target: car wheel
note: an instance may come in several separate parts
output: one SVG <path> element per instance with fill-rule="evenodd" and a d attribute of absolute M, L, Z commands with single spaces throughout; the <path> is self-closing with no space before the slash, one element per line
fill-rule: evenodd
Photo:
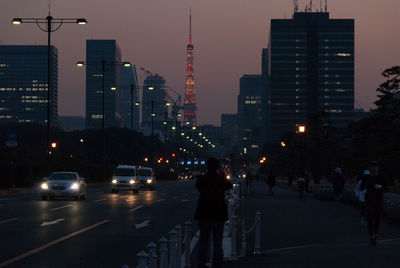
<path fill-rule="evenodd" d="M 41 196 L 41 200 L 47 200 L 48 199 L 47 196 Z"/>
<path fill-rule="evenodd" d="M 81 196 L 81 200 L 85 200 L 86 199 L 86 195 L 84 194 L 82 195 Z"/>
<path fill-rule="evenodd" d="M 118 190 L 114 189 L 112 189 L 112 193 L 118 193 Z"/>
<path fill-rule="evenodd" d="M 56 198 L 54 196 L 50 196 L 49 198 L 50 200 L 54 200 Z"/>
<path fill-rule="evenodd" d="M 74 195 L 74 200 L 79 200 L 80 195 L 79 197 L 79 195 L 75 196 Z"/>
<path fill-rule="evenodd" d="M 154 191 L 155 189 L 155 187 L 151 187 L 151 191 Z"/>

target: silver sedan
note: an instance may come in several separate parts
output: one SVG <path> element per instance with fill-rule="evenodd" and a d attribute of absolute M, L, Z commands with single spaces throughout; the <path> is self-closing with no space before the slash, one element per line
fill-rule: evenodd
<path fill-rule="evenodd" d="M 77 172 L 54 172 L 50 174 L 49 178 L 45 178 L 45 180 L 40 186 L 41 200 L 53 199 L 55 197 L 73 197 L 75 200 L 84 199 L 86 198 L 86 188 L 87 186 L 84 179 L 79 176 Z"/>

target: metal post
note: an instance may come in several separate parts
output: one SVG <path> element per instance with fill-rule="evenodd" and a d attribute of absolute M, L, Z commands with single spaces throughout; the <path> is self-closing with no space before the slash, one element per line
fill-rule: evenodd
<path fill-rule="evenodd" d="M 47 158 L 49 161 L 50 157 L 50 130 L 51 126 L 50 121 L 50 113 L 51 93 L 51 45 L 52 19 L 53 19 L 50 15 L 45 19 L 47 19 L 47 23 L 48 43 L 48 71 L 47 76 L 48 74 L 47 89 L 47 142 L 46 146 Z"/>
<path fill-rule="evenodd" d="M 232 216 L 230 220 L 231 228 L 231 260 L 237 260 L 236 251 L 236 223 L 237 218 L 236 216 Z"/>
<path fill-rule="evenodd" d="M 242 256 L 242 257 L 246 255 L 246 250 L 247 246 L 246 241 L 246 236 L 245 217 L 245 194 L 244 187 L 243 187 L 245 183 L 242 181 L 241 180 L 240 186 L 240 190 L 241 196 L 240 200 L 241 220 L 241 247 L 240 256 Z"/>
<path fill-rule="evenodd" d="M 256 212 L 256 216 L 255 219 L 256 223 L 255 228 L 255 239 L 254 254 L 258 255 L 259 253 L 260 255 L 260 248 L 261 230 L 261 214 L 260 212 Z"/>
<path fill-rule="evenodd" d="M 105 133 L 105 65 L 106 63 L 104 59 L 102 61 L 102 128 L 103 148 L 103 181 L 106 181 L 106 154 L 105 156 L 106 152 L 105 146 L 106 148 Z"/>
<path fill-rule="evenodd" d="M 169 233 L 170 238 L 169 243 L 170 243 L 169 246 L 169 268 L 177 268 L 176 253 L 177 237 L 177 233 L 173 228 Z"/>
<path fill-rule="evenodd" d="M 152 100 L 151 103 L 151 144 L 151 162 L 153 168 L 154 166 L 154 100 Z M 154 95 L 154 93 L 151 94 Z"/>
<path fill-rule="evenodd" d="M 160 261 L 160 268 L 167 268 L 168 266 L 168 240 L 164 237 L 162 237 L 159 241 L 160 247 L 159 245 Z"/>
<path fill-rule="evenodd" d="M 176 261 L 177 267 L 181 268 L 182 264 L 181 263 L 182 245 L 182 226 L 178 224 L 175 228 L 175 229 L 177 233 L 177 239 L 176 256 Z"/>
<path fill-rule="evenodd" d="M 184 268 L 190 268 L 191 266 L 191 248 L 192 230 L 192 224 L 190 221 L 186 221 L 185 226 L 184 246 L 184 250 L 185 258 Z"/>
<path fill-rule="evenodd" d="M 156 251 L 157 247 L 155 243 L 153 242 L 149 242 L 147 246 L 149 259 L 148 266 L 150 268 L 157 268 L 157 256 Z"/>
<path fill-rule="evenodd" d="M 138 263 L 137 268 L 147 268 L 147 259 L 148 255 L 143 250 L 141 251 L 137 254 Z"/>

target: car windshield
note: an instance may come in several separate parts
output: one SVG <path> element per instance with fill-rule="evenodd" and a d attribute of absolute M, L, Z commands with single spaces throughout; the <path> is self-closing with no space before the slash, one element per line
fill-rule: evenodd
<path fill-rule="evenodd" d="M 135 170 L 131 168 L 117 168 L 114 173 L 114 176 L 135 176 Z"/>
<path fill-rule="evenodd" d="M 76 174 L 72 173 L 52 173 L 49 178 L 49 180 L 76 180 L 77 178 Z"/>
<path fill-rule="evenodd" d="M 147 169 L 139 169 L 139 176 L 152 176 L 151 170 Z"/>

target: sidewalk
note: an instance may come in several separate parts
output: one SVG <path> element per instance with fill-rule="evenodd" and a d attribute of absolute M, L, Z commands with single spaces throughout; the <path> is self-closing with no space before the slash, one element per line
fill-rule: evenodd
<path fill-rule="evenodd" d="M 360 225 L 360 212 L 352 205 L 336 205 L 335 203 L 315 200 L 309 193 L 306 201 L 300 201 L 297 192 L 288 189 L 276 188 L 274 197 L 267 196 L 266 185 L 253 185 L 254 191 L 246 198 L 246 230 L 253 224 L 256 211 L 261 211 L 261 255 L 252 255 L 254 247 L 254 233 L 250 233 L 247 239 L 247 252 L 245 257 L 240 258 L 236 261 L 225 261 L 223 267 L 229 268 L 242 267 L 250 268 L 257 267 L 336 267 L 340 266 L 347 267 L 399 267 L 398 253 L 400 249 L 400 228 L 396 225 L 385 220 L 378 238 L 378 246 L 374 247 L 368 245 L 368 235 L 366 227 Z"/>

